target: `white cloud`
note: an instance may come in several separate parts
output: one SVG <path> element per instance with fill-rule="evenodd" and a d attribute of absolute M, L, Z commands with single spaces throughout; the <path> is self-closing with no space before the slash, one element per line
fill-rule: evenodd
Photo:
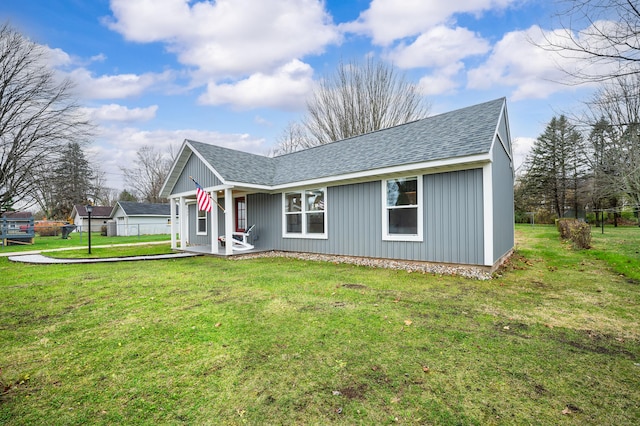
<path fill-rule="evenodd" d="M 176 54 L 181 63 L 195 67 L 202 73 L 214 78 L 241 78 L 249 74 L 271 70 L 295 58 L 321 53 L 326 45 L 339 42 L 340 36 L 329 15 L 324 8 L 324 2 L 319 0 L 219 0 L 215 2 L 193 2 L 186 0 L 144 0 L 140 1 L 112 0 L 111 7 L 114 17 L 107 25 L 112 29 L 121 33 L 129 40 L 140 42 L 162 42 L 167 44 L 170 51 Z"/>
<path fill-rule="evenodd" d="M 53 68 L 57 68 L 64 67 L 69 65 L 73 63 L 71 56 L 59 48 L 51 48 L 46 45 L 40 45 L 45 53 L 47 59 L 48 65 Z"/>
<path fill-rule="evenodd" d="M 145 108 L 128 108 L 128 107 L 116 104 L 109 104 L 94 108 L 82 108 L 81 111 L 89 117 L 93 121 L 105 122 L 109 121 L 114 122 L 134 122 L 147 121 L 155 118 L 158 107 L 156 104 Z"/>
<path fill-rule="evenodd" d="M 447 23 L 451 24 L 455 15 L 464 13 L 473 14 L 478 14 L 488 10 L 501 9 L 519 0 L 444 0 L 440 1 L 408 0 L 403 1 L 393 0 L 373 0 L 368 9 L 361 13 L 357 20 L 341 26 L 342 30 L 371 36 L 375 44 L 386 46 L 397 40 L 418 35 L 438 25 Z"/>
<path fill-rule="evenodd" d="M 424 95 L 440 95 L 454 92 L 460 85 L 456 78 L 464 67 L 463 62 L 454 62 L 448 66 L 437 69 L 434 73 L 421 78 L 418 83 L 418 90 Z"/>
<path fill-rule="evenodd" d="M 148 145 L 152 146 L 161 152 L 169 153 L 173 150 L 175 154 L 185 139 L 192 139 L 225 147 L 248 152 L 259 153 L 266 151 L 264 139 L 252 137 L 248 134 L 234 134 L 206 131 L 185 129 L 179 130 L 163 130 L 145 131 L 131 127 L 125 128 L 113 126 L 115 127 L 99 127 L 96 143 L 86 150 L 89 159 L 99 164 L 107 179 L 108 186 L 119 190 L 124 189 L 124 182 L 120 167 L 129 168 L 133 167 L 133 161 L 136 157 L 136 152 L 142 147 Z"/>
<path fill-rule="evenodd" d="M 514 165 L 514 169 L 519 172 L 526 159 L 527 156 L 530 152 L 536 140 L 535 138 L 527 137 L 514 137 L 512 144 L 512 149 Z"/>
<path fill-rule="evenodd" d="M 566 30 L 544 31 L 535 25 L 525 31 L 518 31 L 506 33 L 500 41 L 494 46 L 490 55 L 484 64 L 468 72 L 468 87 L 472 89 L 485 89 L 496 86 L 513 86 L 512 100 L 529 99 L 543 99 L 554 93 L 577 90 L 575 86 L 567 84 L 568 77 L 564 70 L 570 73 L 575 73 L 579 70 L 583 73 L 605 74 L 611 71 L 606 67 L 615 67 L 615 64 L 599 64 L 591 69 L 585 68 L 584 55 L 575 53 L 570 56 L 563 53 L 541 48 L 548 40 L 555 43 L 559 43 L 566 39 Z M 584 83 L 581 88 L 589 86 Z"/>
<path fill-rule="evenodd" d="M 402 68 L 431 67 L 444 67 L 469 56 L 486 54 L 491 48 L 487 41 L 468 29 L 459 27 L 454 29 L 440 25 L 430 29 L 418 37 L 411 44 L 402 43 L 390 51 L 386 56 L 398 66 Z"/>
<path fill-rule="evenodd" d="M 295 109 L 304 105 L 305 100 L 313 85 L 313 70 L 309 65 L 298 60 L 294 60 L 278 69 L 273 74 L 256 73 L 245 79 L 235 83 L 219 84 L 212 82 L 208 84 L 207 92 L 201 96 L 199 100 L 202 104 L 213 105 L 219 105 L 228 104 L 240 109 L 249 109 L 263 107 L 272 107 L 288 109 Z"/>
<path fill-rule="evenodd" d="M 83 99 L 121 99 L 142 94 L 146 90 L 162 82 L 167 82 L 173 78 L 172 73 L 168 71 L 160 74 L 155 73 L 133 74 L 104 75 L 96 77 L 88 70 L 84 68 L 77 68 L 68 74 L 69 78 L 76 84 L 78 93 Z"/>

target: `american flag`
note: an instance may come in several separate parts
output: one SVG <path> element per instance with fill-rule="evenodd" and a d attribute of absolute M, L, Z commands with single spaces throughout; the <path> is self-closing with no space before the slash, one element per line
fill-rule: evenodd
<path fill-rule="evenodd" d="M 208 193 L 194 180 L 196 187 L 196 193 L 198 209 L 202 211 L 211 212 L 212 208 L 212 204 L 211 199 Z"/>

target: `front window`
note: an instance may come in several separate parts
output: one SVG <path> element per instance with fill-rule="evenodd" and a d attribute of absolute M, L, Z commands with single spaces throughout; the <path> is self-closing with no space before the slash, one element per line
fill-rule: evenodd
<path fill-rule="evenodd" d="M 322 238 L 326 238 L 326 220 L 325 199 L 326 189 L 322 188 L 288 193 L 283 194 L 284 210 L 284 236 L 295 237 Z"/>
<path fill-rule="evenodd" d="M 197 235 L 206 235 L 207 233 L 207 212 L 202 210 L 198 210 L 197 213 Z"/>
<path fill-rule="evenodd" d="M 388 240 L 417 241 L 422 241 L 422 181 L 421 177 L 407 177 L 401 178 L 390 179 L 383 181 L 383 198 L 384 202 L 383 213 L 383 239 Z"/>

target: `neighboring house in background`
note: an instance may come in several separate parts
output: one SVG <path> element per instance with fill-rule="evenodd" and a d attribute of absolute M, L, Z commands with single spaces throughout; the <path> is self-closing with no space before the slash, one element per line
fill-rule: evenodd
<path fill-rule="evenodd" d="M 121 236 L 143 235 L 154 234 L 169 234 L 171 220 L 169 204 L 125 202 L 127 201 L 118 201 L 114 207 L 110 217 L 115 223 L 116 228 L 114 235 Z"/>
<path fill-rule="evenodd" d="M 105 226 L 110 218 L 113 207 L 109 206 L 94 206 L 91 216 L 91 232 L 100 232 L 102 227 Z M 88 214 L 86 211 L 86 205 L 75 204 L 70 215 L 74 223 L 77 226 L 76 231 L 82 231 L 87 232 L 89 224 L 88 219 Z"/>
<path fill-rule="evenodd" d="M 184 141 L 160 195 L 170 199 L 171 215 L 175 216 L 178 205 L 182 225 L 172 224 L 172 248 L 226 255 L 233 254 L 233 245 L 218 246 L 218 237 L 223 235 L 228 242 L 235 232 L 240 232 L 255 224 L 253 243 L 255 250 L 276 250 L 496 267 L 511 253 L 514 245 L 513 165 L 512 148 L 505 98 L 484 103 L 344 140 L 273 158 L 256 155 L 189 140 Z M 199 211 L 196 202 L 196 189 L 191 176 L 222 206 L 213 205 L 215 214 Z"/>
<path fill-rule="evenodd" d="M 31 212 L 7 211 L 0 216 L 0 244 L 3 246 L 13 243 L 27 243 L 32 244 L 35 236 L 34 218 Z"/>

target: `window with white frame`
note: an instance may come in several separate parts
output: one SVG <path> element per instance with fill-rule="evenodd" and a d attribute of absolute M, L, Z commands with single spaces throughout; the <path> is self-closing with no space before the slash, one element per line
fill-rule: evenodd
<path fill-rule="evenodd" d="M 419 176 L 398 178 L 384 180 L 382 185 L 383 195 L 383 239 L 388 240 L 411 241 L 422 241 L 422 178 Z"/>
<path fill-rule="evenodd" d="M 285 193 L 283 195 L 283 233 L 285 237 L 326 238 L 326 206 L 325 204 L 326 188 L 317 188 Z"/>
<path fill-rule="evenodd" d="M 197 211 L 197 235 L 206 235 L 207 233 L 207 212 L 199 209 Z M 196 207 L 197 208 L 197 204 Z"/>

